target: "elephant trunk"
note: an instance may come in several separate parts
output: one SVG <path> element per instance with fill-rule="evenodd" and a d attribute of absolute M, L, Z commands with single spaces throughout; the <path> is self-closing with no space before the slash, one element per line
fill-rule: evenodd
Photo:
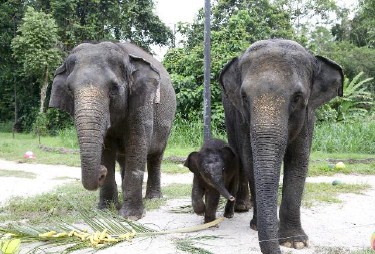
<path fill-rule="evenodd" d="M 254 161 L 254 172 L 256 195 L 258 236 L 262 253 L 280 253 L 278 238 L 277 204 L 277 197 L 280 174 L 280 169 L 287 142 L 287 129 L 277 124 L 263 124 L 265 123 L 256 125 L 251 128 L 252 150 Z"/>
<path fill-rule="evenodd" d="M 82 185 L 88 190 L 95 190 L 103 184 L 106 178 L 107 170 L 101 163 L 101 157 L 105 131 L 109 122 L 108 115 L 109 117 L 108 108 L 108 98 L 103 95 L 101 91 L 92 87 L 82 89 L 75 94 L 75 123 L 79 141 L 81 161 Z"/>
<path fill-rule="evenodd" d="M 232 201 L 236 201 L 235 200 L 234 196 L 230 193 L 229 192 L 225 187 L 223 183 L 223 182 L 219 183 L 215 183 L 215 187 L 218 192 L 219 190 L 219 192 L 222 196 L 228 200 L 234 202 Z"/>

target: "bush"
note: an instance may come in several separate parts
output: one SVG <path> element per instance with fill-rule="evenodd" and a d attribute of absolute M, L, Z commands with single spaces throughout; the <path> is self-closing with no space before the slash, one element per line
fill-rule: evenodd
<path fill-rule="evenodd" d="M 375 119 L 367 118 L 365 119 L 361 119 L 354 122 L 323 122 L 316 125 L 314 133 L 314 137 L 312 145 L 312 150 L 330 153 L 338 152 L 341 153 L 360 153 L 375 154 Z"/>
<path fill-rule="evenodd" d="M 359 118 L 367 116 L 370 111 L 374 108 L 373 96 L 367 89 L 367 83 L 371 81 L 374 78 L 368 78 L 361 80 L 363 72 L 359 72 L 351 81 L 347 78 L 345 78 L 343 86 L 344 88 L 344 92 L 343 97 L 337 97 L 329 103 L 324 105 L 318 109 L 316 114 L 318 121 L 352 121 Z"/>
<path fill-rule="evenodd" d="M 13 131 L 13 123 L 12 121 L 8 121 L 6 122 L 0 123 L 0 132 L 2 132 L 9 133 Z"/>
<path fill-rule="evenodd" d="M 178 147 L 186 148 L 187 147 L 193 147 L 198 148 L 202 145 L 203 141 L 203 119 L 196 118 L 193 120 L 187 120 L 183 118 L 178 114 L 177 114 L 176 118 L 173 124 L 171 134 L 169 140 L 169 144 Z M 216 128 L 213 125 L 211 130 L 213 138 L 219 138 L 225 140 L 227 140 L 225 130 Z"/>
<path fill-rule="evenodd" d="M 71 126 L 64 129 L 58 131 L 58 136 L 60 139 L 65 148 L 74 149 L 79 149 L 79 145 L 78 138 L 76 130 L 74 126 Z"/>

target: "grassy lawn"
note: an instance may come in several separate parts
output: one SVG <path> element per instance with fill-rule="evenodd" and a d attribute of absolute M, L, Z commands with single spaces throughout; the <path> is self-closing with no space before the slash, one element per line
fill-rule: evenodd
<path fill-rule="evenodd" d="M 19 221 L 27 219 L 30 224 L 37 225 L 43 224 L 52 225 L 58 221 L 64 220 L 62 221 L 69 223 L 73 223 L 77 222 L 77 214 L 73 204 L 77 202 L 80 206 L 92 209 L 95 209 L 99 198 L 99 192 L 97 191 L 93 192 L 85 190 L 82 186 L 80 182 L 73 182 L 57 188 L 53 191 L 32 197 L 15 197 L 8 201 L 6 206 L 0 208 L 0 221 Z M 184 197 L 189 198 L 191 191 L 191 184 L 172 184 L 162 188 L 164 198 L 156 200 L 144 200 L 146 210 L 150 210 L 157 209 L 166 204 L 167 200 L 180 198 Z M 121 193 L 119 198 L 121 201 Z"/>
<path fill-rule="evenodd" d="M 55 137 L 41 137 L 41 144 L 43 147 L 52 148 L 47 151 L 41 148 L 38 141 L 38 138 L 30 134 L 17 134 L 13 140 L 11 133 L 0 133 L 0 158 L 15 161 L 46 164 L 62 164 L 70 166 L 80 166 L 80 159 L 78 153 L 72 153 L 73 149 L 77 149 L 76 143 L 68 140 L 72 137 L 66 134 Z M 375 154 L 343 153 L 335 153 L 313 152 L 310 159 L 309 176 L 326 175 L 333 175 L 337 173 L 352 174 L 352 173 L 361 174 L 375 174 Z M 163 173 L 186 173 L 190 171 L 181 165 L 183 160 L 190 152 L 200 150 L 193 144 L 177 144 L 174 142 L 170 142 L 167 147 L 164 157 L 165 159 L 162 166 Z M 346 168 L 341 170 L 337 170 L 332 167 L 336 162 L 341 160 L 345 163 Z M 23 154 L 29 150 L 34 152 L 36 159 L 24 159 Z"/>
<path fill-rule="evenodd" d="M 43 224 L 51 225 L 57 221 L 63 220 L 68 223 L 77 223 L 77 214 L 73 204 L 78 201 L 80 206 L 95 210 L 98 200 L 98 191 L 93 192 L 85 190 L 82 186 L 80 182 L 73 182 L 57 188 L 53 191 L 32 197 L 25 198 L 23 197 L 15 197 L 8 201 L 7 205 L 0 209 L 0 221 L 20 221 L 26 218 L 30 224 L 37 225 Z M 303 199 L 303 206 L 310 207 L 325 203 L 338 203 L 342 202 L 338 197 L 339 194 L 350 193 L 360 194 L 369 188 L 369 185 L 349 184 L 341 184 L 333 186 L 332 184 L 324 183 L 307 183 L 305 193 Z M 146 210 L 158 209 L 165 204 L 168 200 L 182 198 L 189 198 L 191 194 L 191 184 L 172 184 L 162 188 L 164 198 L 156 200 L 144 200 Z M 191 212 L 192 209 L 185 207 L 173 209 L 177 212 Z M 119 198 L 121 201 L 121 193 Z M 223 207 L 225 203 L 223 200 Z"/>

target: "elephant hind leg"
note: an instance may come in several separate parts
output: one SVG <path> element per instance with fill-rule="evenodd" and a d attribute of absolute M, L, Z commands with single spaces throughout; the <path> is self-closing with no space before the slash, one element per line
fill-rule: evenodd
<path fill-rule="evenodd" d="M 235 210 L 237 212 L 247 212 L 252 207 L 250 199 L 249 186 L 249 184 L 248 179 L 243 171 L 244 170 L 240 170 L 240 174 L 239 181 L 238 189 L 236 197 Z"/>
<path fill-rule="evenodd" d="M 147 199 L 162 198 L 161 185 L 161 164 L 163 156 L 163 153 L 157 153 L 155 154 L 151 154 L 147 156 L 147 165 L 148 175 L 146 191 L 145 198 Z"/>

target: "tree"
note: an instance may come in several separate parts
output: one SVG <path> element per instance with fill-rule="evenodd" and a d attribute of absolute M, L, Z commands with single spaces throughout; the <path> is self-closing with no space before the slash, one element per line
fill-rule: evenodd
<path fill-rule="evenodd" d="M 332 22 L 332 14 L 340 10 L 339 9 L 336 4 L 336 0 L 274 0 L 273 2 L 283 10 L 290 14 L 291 21 L 294 27 L 300 32 L 303 28 L 308 26 L 313 27 L 316 25 L 328 24 Z"/>
<path fill-rule="evenodd" d="M 12 47 L 14 55 L 18 62 L 22 64 L 23 71 L 23 75 L 26 76 L 36 77 L 40 86 L 40 113 L 44 113 L 44 101 L 45 103 L 47 89 L 50 78 L 51 70 L 55 69 L 61 61 L 61 52 L 56 47 L 58 41 L 56 24 L 52 18 L 51 15 L 35 11 L 32 7 L 28 7 L 25 13 L 22 24 L 17 30 L 18 34 L 12 41 Z"/>
<path fill-rule="evenodd" d="M 211 53 L 212 63 L 211 70 L 212 116 L 213 124 L 217 126 L 222 127 L 224 115 L 221 99 L 221 89 L 217 81 L 218 76 L 220 71 L 229 60 L 243 52 L 252 43 L 260 39 L 277 38 L 294 38 L 294 33 L 287 14 L 265 0 L 218 0 L 213 2 L 212 15 Z M 167 53 L 164 59 L 164 64 L 171 75 L 177 96 L 177 114 L 181 117 L 188 120 L 200 118 L 202 114 L 203 90 L 203 13 L 204 11 L 200 10 L 193 24 L 179 24 L 179 30 L 186 38 L 182 48 L 170 49 Z"/>
<path fill-rule="evenodd" d="M 12 38 L 16 35 L 17 27 L 21 21 L 24 11 L 24 0 L 13 0 L 0 3 L 0 80 L 0 122 L 10 121 L 14 117 L 14 122 L 18 122 L 18 116 L 20 103 L 16 99 L 16 95 L 21 91 L 17 91 L 19 87 L 18 85 L 21 81 L 21 79 L 18 75 L 18 64 L 13 60 L 11 46 L 10 46 Z"/>
<path fill-rule="evenodd" d="M 360 47 L 365 46 L 372 48 L 375 48 L 375 21 L 374 17 L 375 9 L 375 0 L 359 0 L 359 9 L 351 23 L 351 27 L 350 38 L 351 42 Z"/>
<path fill-rule="evenodd" d="M 61 39 L 64 43 L 64 49 L 69 50 L 78 44 L 84 41 L 119 40 L 129 40 L 150 51 L 150 45 L 168 45 L 172 39 L 172 32 L 160 19 L 154 12 L 154 5 L 153 0 L 70 0 L 63 1 L 57 0 L 49 0 L 51 12 L 57 23 L 59 28 L 58 33 Z M 49 5 L 44 4 L 43 8 L 47 10 Z"/>

